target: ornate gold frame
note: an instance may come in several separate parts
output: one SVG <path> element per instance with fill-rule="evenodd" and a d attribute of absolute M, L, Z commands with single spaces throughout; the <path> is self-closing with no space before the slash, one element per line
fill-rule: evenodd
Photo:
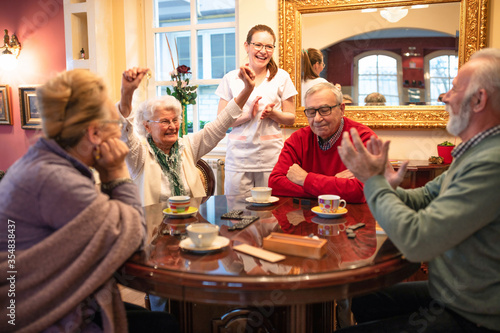
<path fill-rule="evenodd" d="M 467 61 L 476 50 L 487 47 L 487 17 L 489 0 L 411 0 L 407 1 L 395 0 L 279 0 L 279 27 L 280 55 L 279 66 L 289 73 L 300 95 L 301 61 L 301 38 L 302 20 L 301 15 L 307 13 L 330 12 L 346 10 L 380 7 L 453 2 L 460 2 L 460 27 L 459 50 L 459 66 Z M 448 116 L 443 106 L 403 106 L 385 107 L 347 106 L 345 116 L 374 128 L 445 128 Z M 297 117 L 293 127 L 302 127 L 308 124 L 307 120 L 303 112 L 304 107 L 300 106 L 300 99 L 296 98 Z"/>

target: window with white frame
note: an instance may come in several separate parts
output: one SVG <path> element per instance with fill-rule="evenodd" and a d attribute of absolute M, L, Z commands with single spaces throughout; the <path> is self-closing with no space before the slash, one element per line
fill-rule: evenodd
<path fill-rule="evenodd" d="M 458 68 L 458 57 L 453 50 L 443 50 L 439 51 L 433 52 L 424 57 L 424 64 L 426 87 L 429 87 L 426 92 L 426 96 L 428 104 L 436 105 L 443 104 L 438 101 L 439 95 L 446 92 L 451 89 L 453 79 L 454 79 L 457 74 Z"/>
<path fill-rule="evenodd" d="M 358 105 L 364 105 L 364 99 L 369 93 L 377 92 L 385 96 L 386 100 L 386 105 L 401 105 L 400 95 L 402 96 L 400 91 L 402 77 L 401 62 L 401 56 L 388 51 L 378 50 L 361 53 L 354 58 L 354 66 L 355 88 L 354 95 Z"/>
<path fill-rule="evenodd" d="M 155 92 L 157 96 L 167 94 L 167 88 L 173 85 L 170 74 L 178 65 L 185 65 L 191 68 L 190 85 L 198 85 L 197 93 L 198 97 L 195 105 L 188 105 L 188 132 L 195 132 L 202 128 L 208 122 L 216 118 L 219 98 L 215 95 L 215 91 L 225 74 L 236 68 L 235 7 L 237 0 L 150 0 L 147 9 L 153 20 L 153 25 L 148 37 L 154 40 L 152 43 L 154 51 L 154 56 L 148 55 L 148 66 L 154 70 L 154 80 Z"/>

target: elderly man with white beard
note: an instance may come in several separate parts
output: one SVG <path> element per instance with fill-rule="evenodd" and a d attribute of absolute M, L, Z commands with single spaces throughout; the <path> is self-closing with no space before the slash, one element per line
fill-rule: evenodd
<path fill-rule="evenodd" d="M 443 100 L 450 115 L 446 130 L 462 139 L 462 143 L 456 147 L 452 153 L 454 160 L 447 171 L 421 188 L 406 191 L 399 187 L 407 165 L 395 172 L 388 162 L 389 143 L 372 137 L 365 148 L 356 131 L 351 131 L 352 143 L 347 132 L 338 150 L 342 160 L 349 170 L 364 183 L 364 194 L 374 216 L 392 241 L 408 260 L 416 262 L 429 261 L 429 280 L 424 282 L 402 283 L 375 293 L 354 298 L 352 308 L 358 324 L 340 332 L 491 332 L 500 330 L 500 218 L 500 49 L 484 49 L 475 53 L 469 61 L 460 68 L 450 91 L 446 93 Z"/>

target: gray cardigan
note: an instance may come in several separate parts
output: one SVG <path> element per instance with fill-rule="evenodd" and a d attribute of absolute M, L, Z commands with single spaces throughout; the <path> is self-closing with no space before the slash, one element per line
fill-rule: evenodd
<path fill-rule="evenodd" d="M 112 201 L 107 195 L 101 194 L 96 189 L 92 173 L 89 168 L 70 155 L 52 140 L 40 139 L 27 153 L 12 166 L 0 183 L 0 267 L 2 272 L 15 271 L 15 296 L 8 296 L 9 280 L 0 280 L 0 305 L 4 310 L 14 299 L 16 308 L 16 326 L 9 324 L 5 318 L 0 323 L 0 331 L 5 332 L 21 330 L 25 332 L 39 332 L 45 329 L 80 328 L 82 332 L 96 332 L 101 330 L 91 322 L 97 307 L 101 308 L 105 332 L 123 332 L 127 330 L 125 311 L 112 275 L 143 242 L 145 234 L 145 223 L 136 185 L 128 183 L 116 187 L 110 194 Z M 11 266 L 7 251 L 13 244 L 7 234 L 15 235 L 15 266 Z"/>

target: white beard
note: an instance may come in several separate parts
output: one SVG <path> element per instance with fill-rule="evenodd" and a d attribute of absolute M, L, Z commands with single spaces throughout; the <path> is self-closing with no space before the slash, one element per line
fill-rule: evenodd
<path fill-rule="evenodd" d="M 471 108 L 469 103 L 463 103 L 460 108 L 458 115 L 453 114 L 451 107 L 447 104 L 444 109 L 449 113 L 449 120 L 446 127 L 447 131 L 452 135 L 457 136 L 461 133 L 468 127 L 471 114 Z"/>

